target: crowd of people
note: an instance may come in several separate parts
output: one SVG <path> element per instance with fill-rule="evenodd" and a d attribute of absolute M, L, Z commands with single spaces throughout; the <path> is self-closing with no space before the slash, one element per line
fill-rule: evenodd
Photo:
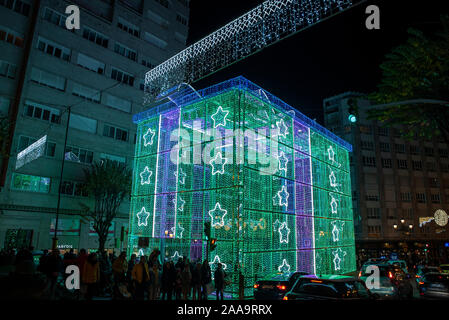
<path fill-rule="evenodd" d="M 55 298 L 55 291 L 58 283 L 64 284 L 67 276 L 65 272 L 66 267 L 70 265 L 78 266 L 80 273 L 80 289 L 75 291 L 79 299 L 91 300 L 95 297 L 110 297 L 114 299 L 159 300 L 207 300 L 209 295 L 215 290 L 217 299 L 223 300 L 223 292 L 228 281 L 226 273 L 220 263 L 213 266 L 215 270 L 212 275 L 211 267 L 208 261 L 191 261 L 187 258 L 181 256 L 177 261 L 165 260 L 161 262 L 159 249 L 153 250 L 149 256 L 137 256 L 133 254 L 128 261 L 126 252 L 121 252 L 117 258 L 113 253 L 108 255 L 106 251 L 102 252 L 92 252 L 88 254 L 85 249 L 81 249 L 77 255 L 72 248 L 62 256 L 58 249 L 49 251 L 45 249 L 35 265 L 32 252 L 33 248 L 19 250 L 16 254 L 13 250 L 0 252 L 0 261 L 9 260 L 17 269 L 25 263 L 31 268 L 44 275 L 47 280 L 47 289 L 51 298 Z"/>

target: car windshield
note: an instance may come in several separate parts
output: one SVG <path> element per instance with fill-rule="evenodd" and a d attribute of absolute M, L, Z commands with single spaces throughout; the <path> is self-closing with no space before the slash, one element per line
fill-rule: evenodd
<path fill-rule="evenodd" d="M 314 295 L 326 297 L 341 298 L 367 298 L 369 295 L 369 293 L 365 286 L 359 281 L 342 281 L 340 282 L 321 280 L 304 279 L 303 281 L 299 281 L 293 290 L 293 292 L 298 293 Z"/>

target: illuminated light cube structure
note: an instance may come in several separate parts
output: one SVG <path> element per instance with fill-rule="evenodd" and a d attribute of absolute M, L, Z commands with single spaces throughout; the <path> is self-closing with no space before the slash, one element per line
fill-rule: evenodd
<path fill-rule="evenodd" d="M 160 248 L 166 258 L 176 260 L 183 255 L 191 260 L 206 259 L 205 221 L 211 221 L 213 238 L 217 238 L 217 248 L 210 255 L 210 263 L 213 271 L 218 261 L 222 263 L 225 270 L 231 277 L 232 284 L 227 289 L 236 295 L 238 291 L 238 272 L 242 270 L 246 289 L 252 288 L 255 280 L 267 274 L 297 270 L 318 274 L 344 274 L 356 270 L 349 161 L 350 145 L 282 101 L 243 77 L 238 77 L 196 92 L 187 93 L 134 116 L 134 121 L 138 126 L 133 181 L 128 253 L 147 254 L 155 247 Z M 265 133 L 253 138 L 251 132 Z"/>

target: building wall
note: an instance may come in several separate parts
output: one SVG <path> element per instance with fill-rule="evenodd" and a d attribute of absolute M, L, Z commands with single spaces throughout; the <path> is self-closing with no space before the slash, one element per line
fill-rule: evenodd
<path fill-rule="evenodd" d="M 0 29 L 23 38 L 25 43 L 30 40 L 29 60 L 25 61 L 27 46 L 8 43 L 6 35 L 0 42 L 0 60 L 17 66 L 14 79 L 0 75 L 0 92 L 2 111 L 8 103 L 11 117 L 15 107 L 16 95 L 20 98 L 12 145 L 11 155 L 5 180 L 0 195 L 0 247 L 4 247 L 5 235 L 8 229 L 28 228 L 33 230 L 32 244 L 37 248 L 51 247 L 50 224 L 54 218 L 58 195 L 59 177 L 63 153 L 73 151 L 83 162 L 66 161 L 63 180 L 81 183 L 84 176 L 83 172 L 91 162 L 101 160 L 107 154 L 120 161 L 124 160 L 128 168 L 133 166 L 136 127 L 132 121 L 132 115 L 142 110 L 144 74 L 150 69 L 184 48 L 188 30 L 187 24 L 189 13 L 188 2 L 182 1 L 131 0 L 125 1 L 57 1 L 53 0 L 27 1 L 15 0 L 11 9 L 6 5 L 0 5 Z M 28 144 L 46 135 L 52 144 L 48 146 L 46 155 L 16 170 L 15 161 L 18 152 Z M 80 202 L 90 204 L 89 197 L 76 195 L 74 190 L 72 195 L 63 194 L 61 198 L 61 219 L 78 217 L 81 209 Z M 65 27 L 65 18 L 57 18 L 58 14 L 64 17 L 65 7 L 71 4 L 78 4 L 81 10 L 81 30 L 68 31 Z M 27 104 L 33 104 L 34 108 L 43 106 L 60 114 L 60 121 L 53 122 L 29 114 Z M 119 209 L 119 214 L 115 224 L 115 237 L 119 237 L 122 226 L 128 227 L 129 201 L 127 198 Z M 104 64 L 103 71 L 93 71 L 77 64 L 81 53 Z M 74 239 L 66 239 L 77 247 L 95 248 L 95 238 L 84 235 L 87 225 L 82 224 L 78 245 Z M 135 78 L 134 83 L 129 85 L 112 78 L 113 68 L 126 72 Z M 59 86 L 60 82 L 44 85 L 46 75 L 36 76 L 33 67 L 64 79 L 64 85 Z M 86 27 L 100 32 L 109 42 L 97 44 L 87 39 Z M 104 135 L 106 124 L 127 132 L 126 138 L 116 139 Z M 40 185 L 39 192 L 30 192 L 30 178 L 15 178 L 17 174 L 50 178 L 48 191 L 48 180 L 38 183 L 31 181 L 35 188 Z M 117 43 L 136 52 L 136 56 L 127 57 L 115 52 Z M 68 132 L 67 145 L 72 148 L 63 150 L 66 125 L 68 120 L 67 106 L 71 106 L 71 124 Z M 17 95 L 18 85 L 21 80 L 21 71 L 24 71 L 23 90 Z M 131 34 L 123 29 L 124 24 L 141 32 Z M 100 92 L 98 101 L 81 97 L 80 92 L 89 98 Z M 57 47 L 67 51 L 68 58 L 56 51 Z M 152 43 L 148 41 L 147 32 L 157 37 Z M 37 9 L 37 20 L 33 24 L 33 11 Z M 108 95 L 121 99 L 112 101 Z M 92 130 L 85 130 L 92 122 Z M 90 68 L 99 67 L 89 63 Z M 89 118 L 88 122 L 78 116 Z M 62 235 L 59 243 L 65 242 Z M 112 102 L 116 107 L 107 106 Z"/>
<path fill-rule="evenodd" d="M 449 170 L 448 147 L 441 139 L 425 140 L 419 139 L 405 140 L 400 134 L 401 127 L 385 128 L 377 121 L 367 119 L 367 111 L 371 105 L 369 101 L 362 99 L 360 93 L 348 92 L 324 100 L 325 126 L 335 133 L 353 144 L 355 150 L 351 156 L 351 173 L 353 177 L 353 198 L 356 239 L 360 241 L 382 241 L 387 248 L 390 242 L 412 241 L 425 242 L 434 240 L 439 241 L 447 239 L 448 233 L 447 228 L 440 227 L 433 221 L 420 228 L 420 217 L 433 217 L 436 210 L 442 209 L 448 212 L 449 206 Z M 348 121 L 348 105 L 346 101 L 350 98 L 356 98 L 359 106 L 356 124 Z M 425 200 L 419 199 L 419 194 L 425 194 Z M 395 230 L 394 225 L 398 226 Z"/>

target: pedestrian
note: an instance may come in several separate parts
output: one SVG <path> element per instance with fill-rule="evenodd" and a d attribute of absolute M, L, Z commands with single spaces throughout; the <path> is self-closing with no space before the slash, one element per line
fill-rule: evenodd
<path fill-rule="evenodd" d="M 128 263 L 126 259 L 126 253 L 124 250 L 114 262 L 112 266 L 113 275 L 114 277 L 114 281 L 115 285 L 117 285 L 122 282 L 126 279 L 126 273 L 128 270 Z"/>
<path fill-rule="evenodd" d="M 98 286 L 100 279 L 100 264 L 96 253 L 91 253 L 84 264 L 82 281 L 86 287 L 86 300 L 92 300 L 93 296 L 97 294 Z"/>
<path fill-rule="evenodd" d="M 158 300 L 159 296 L 160 288 L 160 274 L 159 267 L 157 263 L 153 263 L 152 267 L 150 270 L 150 276 L 149 295 L 149 300 Z"/>
<path fill-rule="evenodd" d="M 49 286 L 48 287 L 50 291 L 50 299 L 54 299 L 55 295 L 58 278 L 61 273 L 63 269 L 63 262 L 60 253 L 59 249 L 54 249 L 56 250 L 52 250 L 51 255 L 46 259 L 45 268 L 45 273 L 46 273 Z"/>
<path fill-rule="evenodd" d="M 193 295 L 192 299 L 195 300 L 201 300 L 201 264 L 199 261 L 194 267 L 192 271 L 191 286 L 193 289 Z"/>
<path fill-rule="evenodd" d="M 191 289 L 191 283 L 192 275 L 190 271 L 190 267 L 189 263 L 186 263 L 184 266 L 184 270 L 181 271 L 181 278 L 182 294 L 182 298 L 183 300 L 187 300 L 189 293 Z"/>
<path fill-rule="evenodd" d="M 108 293 L 111 293 L 111 284 L 112 268 L 110 260 L 106 251 L 103 251 L 100 256 L 99 262 L 100 264 L 100 291 L 102 295 L 104 295 Z"/>
<path fill-rule="evenodd" d="M 132 271 L 132 278 L 134 283 L 135 291 L 135 298 L 138 300 L 144 300 L 145 294 L 145 290 L 147 286 L 147 284 L 150 279 L 149 271 L 148 266 L 146 262 L 146 256 L 140 256 L 140 260 L 139 263 L 135 264 Z"/>
<path fill-rule="evenodd" d="M 161 282 L 162 296 L 162 300 L 172 300 L 173 288 L 173 278 L 172 274 L 171 265 L 169 262 L 165 262 L 163 267 L 162 274 Z"/>
<path fill-rule="evenodd" d="M 219 299 L 220 295 L 222 301 L 223 299 L 224 283 L 226 275 L 226 274 L 223 269 L 221 263 L 218 263 L 218 265 L 216 271 L 214 272 L 214 276 L 216 292 L 216 297 L 218 301 Z"/>
<path fill-rule="evenodd" d="M 126 277 L 129 283 L 130 281 L 131 283 L 132 275 L 132 271 L 136 262 L 136 254 L 132 254 L 130 260 L 128 262 L 128 268 L 127 272 Z"/>
<path fill-rule="evenodd" d="M 208 296 L 209 292 L 208 287 L 210 287 L 212 281 L 211 276 L 211 271 L 210 266 L 207 259 L 203 262 L 201 269 L 201 278 L 202 296 L 203 300 L 208 300 Z"/>

